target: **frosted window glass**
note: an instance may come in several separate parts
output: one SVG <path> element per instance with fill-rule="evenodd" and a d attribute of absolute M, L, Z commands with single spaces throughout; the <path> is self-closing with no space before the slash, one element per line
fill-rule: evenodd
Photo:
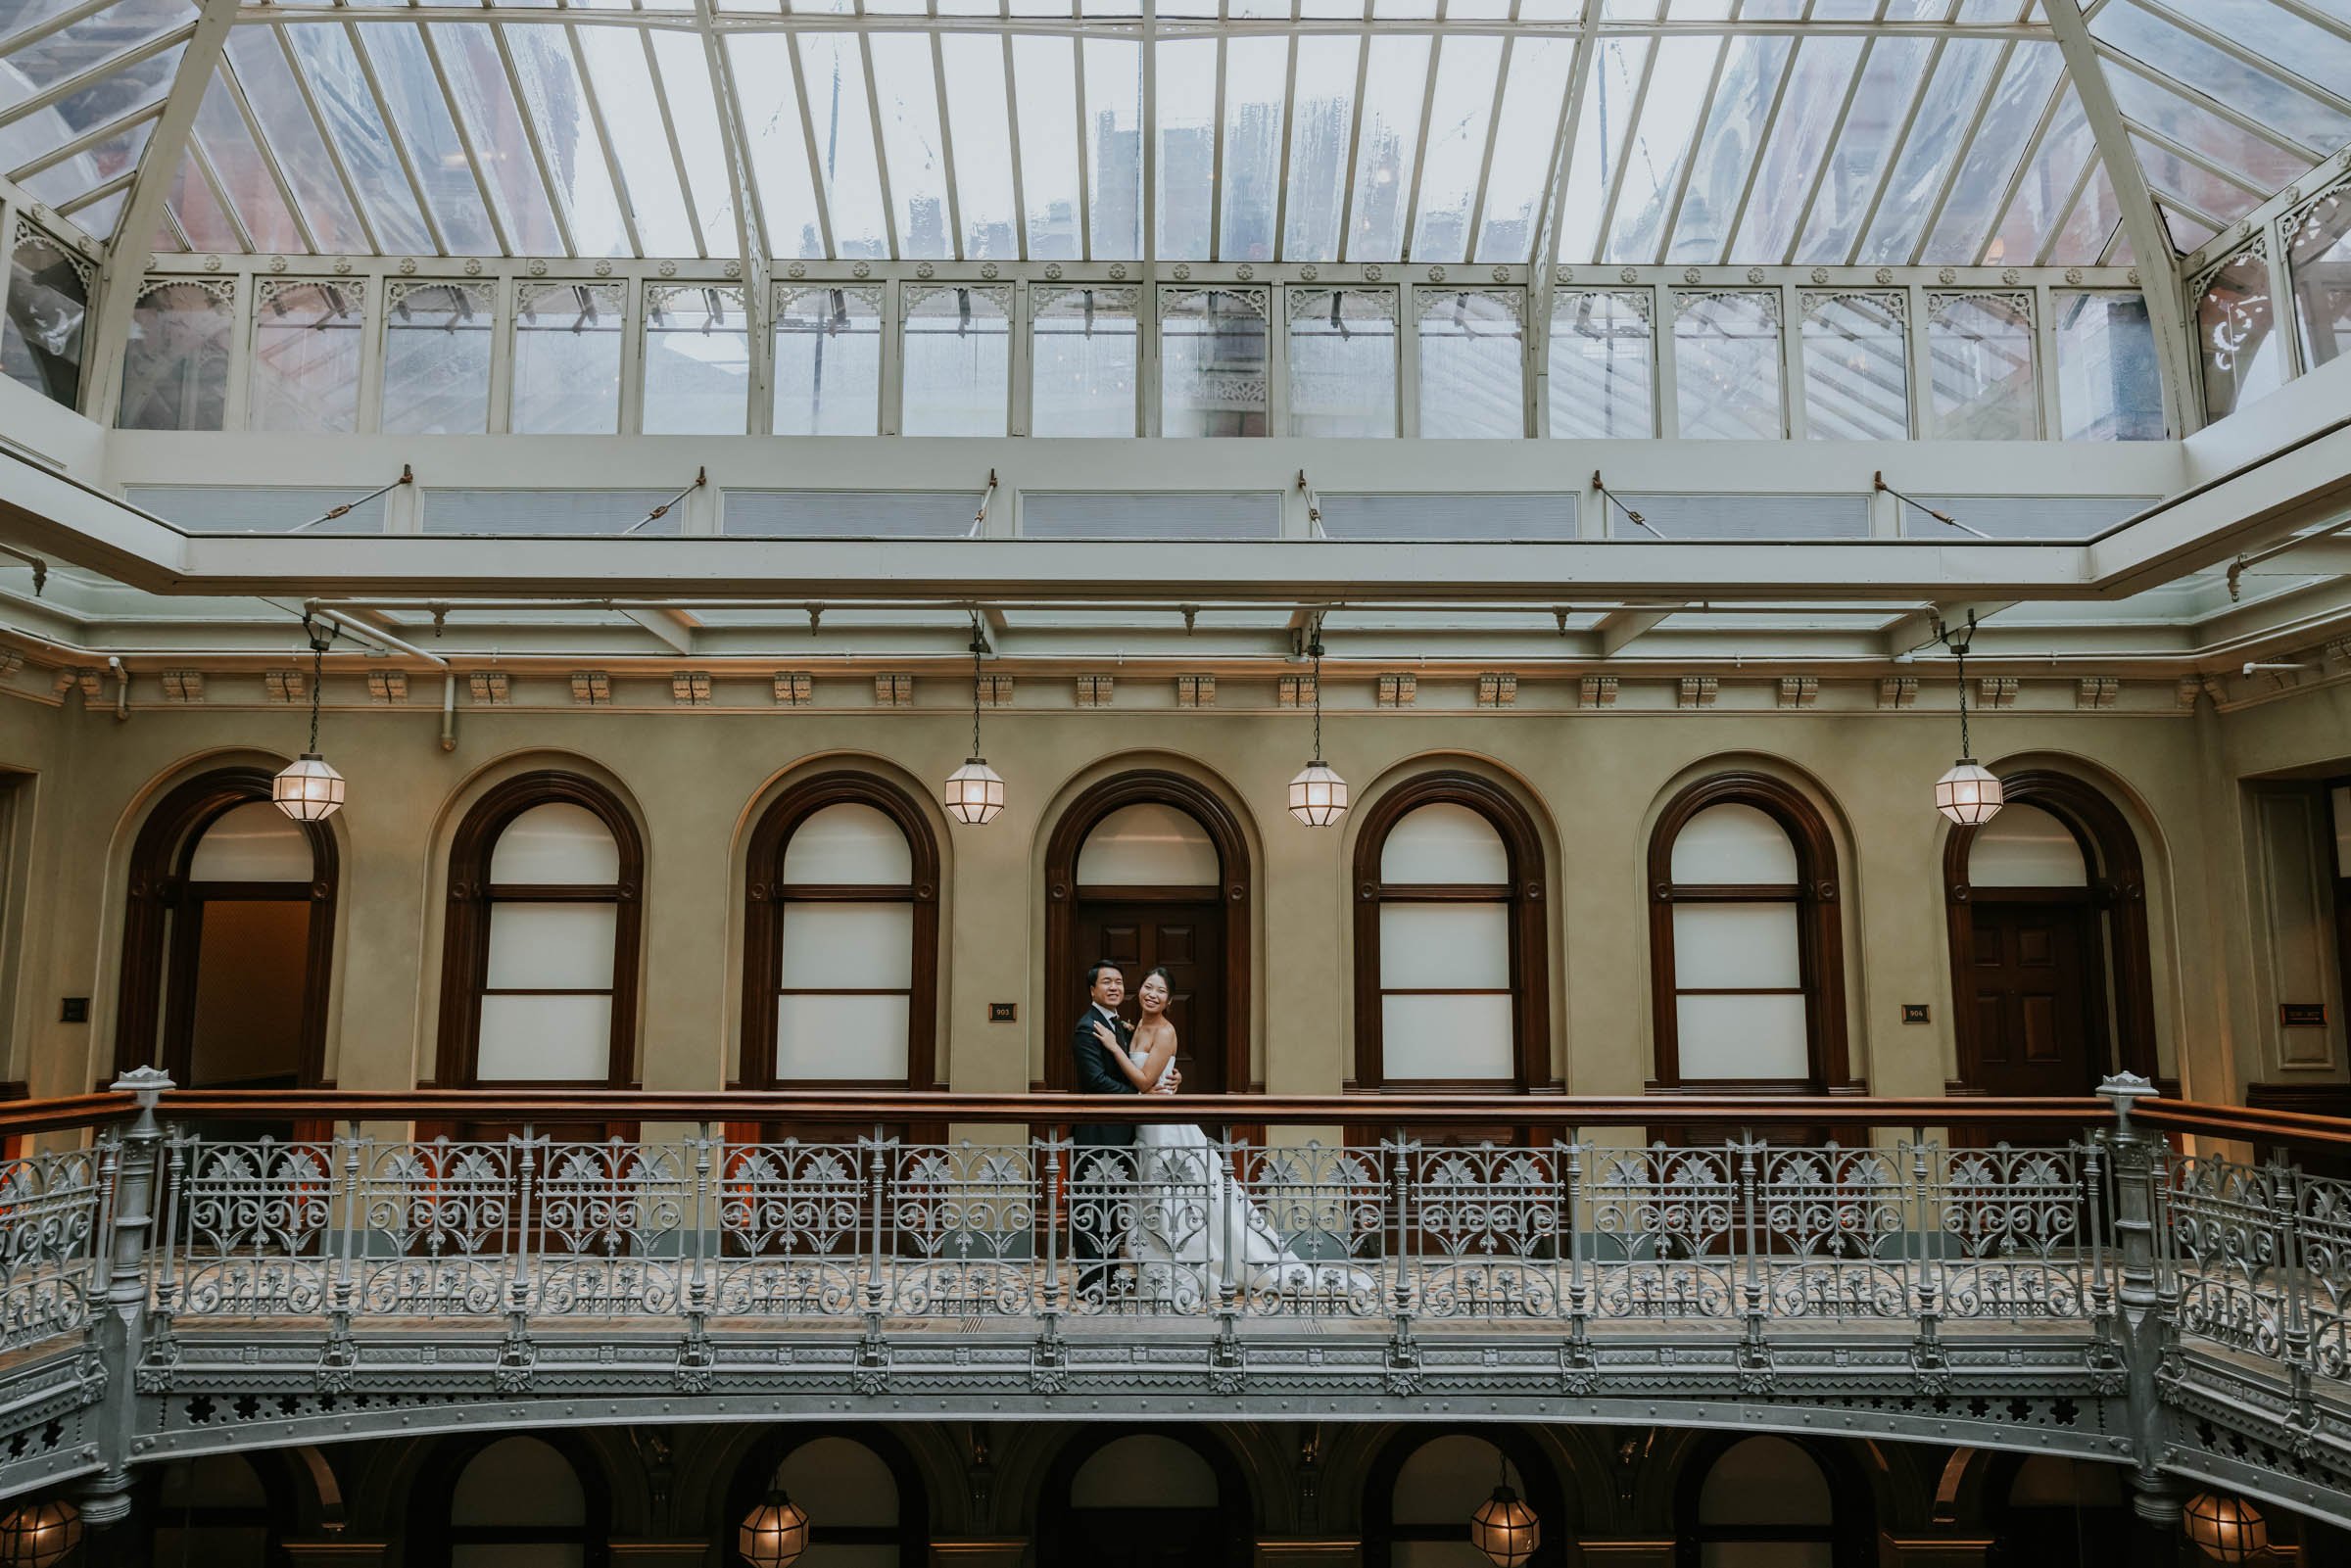
<path fill-rule="evenodd" d="M 648 434 L 742 434 L 746 427 L 749 344 L 743 293 L 740 289 L 652 287 L 647 291 L 644 346 L 642 429 Z"/>
<path fill-rule="evenodd" d="M 1399 1470 L 1392 1490 L 1392 1517 L 1397 1523 L 1460 1525 L 1488 1500 L 1501 1465 L 1501 1454 L 1491 1443 L 1464 1433 L 1435 1438 L 1414 1450 Z"/>
<path fill-rule="evenodd" d="M 1221 859 L 1203 828 L 1191 816 L 1173 806 L 1143 802 L 1113 811 L 1089 832 L 1078 858 L 1077 880 L 1080 886 L 1207 886 L 1221 881 Z"/>
<path fill-rule="evenodd" d="M 1288 292 L 1288 355 L 1289 433 L 1294 436 L 1356 437 L 1394 436 L 1397 431 L 1396 388 L 1398 349 L 1395 295 L 1389 291 L 1293 289 Z"/>
<path fill-rule="evenodd" d="M 1432 438 L 1516 438 L 1526 433 L 1523 401 L 1523 296 L 1516 291 L 1453 291 L 1418 294 L 1418 401 L 1421 436 Z"/>
<path fill-rule="evenodd" d="M 601 990 L 611 986 L 618 909 L 610 904 L 501 904 L 492 908 L 486 983 L 489 990 Z"/>
<path fill-rule="evenodd" d="M 143 285 L 132 313 L 126 349 L 119 424 L 123 428 L 219 431 L 223 425 L 234 315 L 230 303 L 200 283 L 150 283 Z"/>
<path fill-rule="evenodd" d="M 1242 437 L 1268 434 L 1268 293 L 1262 289 L 1170 291 L 1161 296 L 1162 434 L 1172 437 Z"/>
<path fill-rule="evenodd" d="M 586 1521 L 585 1496 L 576 1472 L 562 1454 L 550 1445 L 530 1438 L 509 1438 L 494 1443 L 469 1461 L 450 1496 L 450 1522 L 457 1526 L 579 1526 Z"/>
<path fill-rule="evenodd" d="M 357 428 L 363 317 L 360 284 L 264 281 L 259 287 L 252 360 L 250 403 L 253 429 L 304 433 L 349 433 Z"/>
<path fill-rule="evenodd" d="M 1674 882 L 1702 884 L 1790 884 L 1799 879 L 1793 842 L 1775 820 L 1757 808 L 1742 804 L 1724 804 L 1706 808 L 1688 820 L 1675 839 L 1670 858 L 1670 877 Z"/>
<path fill-rule="evenodd" d="M 1676 982 L 1681 989 L 1794 988 L 1800 984 L 1798 914 L 1794 905 L 1785 903 L 1681 904 L 1672 909 Z"/>
<path fill-rule="evenodd" d="M 262 881 L 310 882 L 314 875 L 312 847 L 304 831 L 272 803 L 258 801 L 231 808 L 205 831 L 192 855 L 188 877 L 191 881 Z"/>
<path fill-rule="evenodd" d="M 1549 353 L 1549 394 L 1552 436 L 1563 438 L 1649 438 L 1655 434 L 1651 303 L 1647 293 L 1561 290 L 1555 295 Z"/>
<path fill-rule="evenodd" d="M 503 829 L 492 854 L 489 879 L 493 884 L 515 885 L 549 884 L 610 885 L 619 881 L 619 849 L 604 822 L 585 808 L 571 803 L 552 802 L 523 811 Z"/>
<path fill-rule="evenodd" d="M 2218 420 L 2275 390 L 2283 380 L 2283 352 L 2278 340 L 2268 265 L 2262 257 L 2248 250 L 2228 261 L 2210 276 L 2196 306 L 2207 417 Z"/>
<path fill-rule="evenodd" d="M 794 827 L 782 863 L 783 881 L 810 885 L 844 884 L 901 886 L 912 882 L 911 849 L 898 826 L 877 808 L 852 802 L 822 807 Z"/>
<path fill-rule="evenodd" d="M 2351 198 L 2338 189 L 2288 225 L 2287 243 L 2297 320 L 2306 363 L 2314 368 L 2337 358 L 2351 344 Z"/>
<path fill-rule="evenodd" d="M 1777 439 L 1784 434 L 1779 299 L 1777 293 L 1728 292 L 1675 295 L 1674 347 L 1677 381 L 1678 435 L 1691 439 Z"/>
<path fill-rule="evenodd" d="M 1382 997 L 1382 1073 L 1385 1078 L 1511 1079 L 1514 1073 L 1511 997 L 1503 992 L 1446 996 L 1390 994 Z"/>
<path fill-rule="evenodd" d="M 773 432 L 778 435 L 877 435 L 882 343 L 881 295 L 872 288 L 811 288 L 778 290 L 774 336 Z"/>
<path fill-rule="evenodd" d="M 1930 296 L 1928 343 L 1935 436 L 1945 440 L 2027 440 L 2039 436 L 2039 422 L 2031 296 L 1982 295 Z"/>
<path fill-rule="evenodd" d="M 1905 320 L 1901 296 L 1855 293 L 1806 298 L 1801 327 L 1807 433 L 1811 439 L 1859 440 L 1902 440 L 1909 435 Z"/>
<path fill-rule="evenodd" d="M 610 1069 L 612 1002 L 610 996 L 484 995 L 481 1006 L 477 1072 L 485 1080 L 570 1081 L 602 1081 Z"/>
<path fill-rule="evenodd" d="M 824 1517 L 827 1527 L 897 1527 L 899 1503 L 897 1486 L 888 1466 L 872 1449 L 849 1438 L 816 1438 L 795 1448 L 777 1470 L 774 1483 L 795 1497 L 827 1498 Z M 871 1548 L 888 1553 L 888 1562 L 896 1563 L 895 1546 Z"/>
<path fill-rule="evenodd" d="M 912 983 L 913 907 L 904 903 L 789 903 L 784 908 L 780 982 L 781 989 L 878 989 L 910 987 Z"/>
<path fill-rule="evenodd" d="M 1070 1504 L 1080 1508 L 1157 1508 L 1217 1506 L 1221 1497 L 1219 1482 L 1206 1460 L 1185 1445 L 1156 1434 L 1141 1434 L 1116 1439 L 1094 1449 L 1070 1482 Z"/>
<path fill-rule="evenodd" d="M 1738 1078 L 1804 1079 L 1810 1073 L 1805 1025 L 1807 999 L 1799 995 L 1724 994 L 1676 997 L 1679 1069 L 1682 1079 Z"/>
<path fill-rule="evenodd" d="M 494 292 L 489 285 L 391 284 L 386 328 L 382 428 L 386 433 L 477 434 L 487 431 Z"/>
<path fill-rule="evenodd" d="M 1978 887 L 2085 887 L 2088 879 L 2080 844 L 2063 823 L 2049 813 L 2029 805 L 2010 804 L 1976 832 L 1969 850 L 1968 880 Z"/>
<path fill-rule="evenodd" d="M 853 996 L 794 994 L 779 996 L 776 1075 L 780 1080 L 826 1079 L 902 1079 L 907 1071 L 910 1000 L 904 996 Z"/>
<path fill-rule="evenodd" d="M 623 298 L 619 285 L 547 285 L 519 287 L 513 348 L 510 430 L 519 433 L 611 434 L 617 431 Z"/>
<path fill-rule="evenodd" d="M 1710 1468 L 1701 1490 L 1699 1515 L 1702 1525 L 1826 1525 L 1835 1519 L 1830 1489 L 1816 1462 L 1801 1448 L 1782 1438 L 1761 1437 L 1745 1440 L 1725 1451 Z"/>
<path fill-rule="evenodd" d="M 1380 905 L 1380 982 L 1386 989 L 1506 989 L 1510 988 L 1508 908 L 1498 903 L 1389 903 Z"/>
<path fill-rule="evenodd" d="M 1392 826 L 1381 851 L 1380 878 L 1383 882 L 1401 884 L 1501 884 L 1511 881 L 1508 852 L 1498 832 L 1486 819 L 1466 806 L 1440 801 L 1414 809 Z"/>
<path fill-rule="evenodd" d="M 903 331 L 903 434 L 937 436 L 1004 436 L 1007 430 L 1009 399 L 1009 289 L 925 286 L 906 290 Z"/>
<path fill-rule="evenodd" d="M 1032 292 L 1032 434 L 1042 436 L 1132 436 L 1135 432 L 1138 351 L 1136 293 L 1131 289 L 1072 288 L 1057 290 L 1038 289 Z"/>

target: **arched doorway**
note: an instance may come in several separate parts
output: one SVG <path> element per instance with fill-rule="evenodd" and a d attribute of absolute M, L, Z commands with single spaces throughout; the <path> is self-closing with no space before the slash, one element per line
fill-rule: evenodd
<path fill-rule="evenodd" d="M 1130 1430 L 1102 1442 L 1092 1436 L 1067 1444 L 1044 1477 L 1038 1500 L 1036 1540 L 1038 1568 L 1240 1568 L 1252 1559 L 1254 1541 L 1247 1486 L 1229 1452 L 1190 1432 Z"/>
<path fill-rule="evenodd" d="M 2007 804 L 1987 825 L 1950 831 L 1944 854 L 1959 1077 L 1950 1092 L 1992 1096 L 2082 1095 L 2117 1069 L 2156 1076 L 2144 876 L 2135 835 L 2114 803 L 2083 781 L 2053 772 L 2032 770 L 2002 777 Z"/>
<path fill-rule="evenodd" d="M 803 1563 L 833 1563 L 844 1568 L 926 1568 L 931 1558 L 928 1497 L 912 1455 L 891 1434 L 878 1427 L 855 1430 L 789 1425 L 772 1432 L 749 1450 L 738 1466 L 724 1496 L 725 1514 L 715 1522 L 714 1536 L 728 1563 L 741 1561 L 734 1548 L 741 1526 L 773 1488 L 781 1487 L 810 1520 L 809 1548 Z"/>
<path fill-rule="evenodd" d="M 1675 1513 L 1678 1568 L 1860 1568 L 1875 1560 L 1875 1512 L 1865 1479 L 1833 1448 L 1786 1437 L 1761 1435 L 1743 1438 L 1728 1434 L 1706 1440 L 1690 1453 L 1678 1481 Z"/>
<path fill-rule="evenodd" d="M 569 1433 L 445 1440 L 410 1488 L 409 1549 L 405 1560 L 423 1568 L 500 1568 L 526 1563 L 535 1568 L 602 1568 L 609 1561 L 610 1491 L 587 1448 Z"/>
<path fill-rule="evenodd" d="M 337 872 L 334 838 L 324 824 L 297 824 L 269 803 L 270 775 L 255 767 L 216 770 L 173 788 L 159 801 L 131 846 L 115 1058 L 119 1071 L 153 1063 L 183 1086 L 221 1088 L 310 1087 L 321 1082 Z"/>
<path fill-rule="evenodd" d="M 1536 1516 L 1541 1536 L 1529 1568 L 1552 1568 L 1570 1560 L 1568 1544 L 1576 1536 L 1557 1475 L 1540 1449 L 1524 1429 L 1499 1424 L 1469 1427 L 1411 1425 L 1388 1442 L 1366 1471 L 1363 1506 L 1363 1560 L 1366 1568 L 1484 1568 L 1490 1561 L 1469 1540 L 1469 1520 L 1493 1494 L 1508 1458 L 1511 1485 Z"/>
<path fill-rule="evenodd" d="M 1169 969 L 1184 1093 L 1243 1092 L 1250 1088 L 1249 857 L 1238 824 L 1222 801 L 1196 782 L 1176 774 L 1149 770 L 1118 776 L 1087 789 L 1063 816 L 1047 844 L 1046 1085 L 1063 1091 L 1076 1087 L 1068 1041 L 1083 1003 L 1081 971 L 1096 959 L 1108 959 L 1126 971 L 1130 994 L 1151 967 Z"/>
<path fill-rule="evenodd" d="M 1985 1472 L 1985 1522 L 1993 1539 L 1985 1560 L 2001 1568 L 2124 1568 L 2136 1544 L 2124 1467 L 2055 1454 L 1996 1454 Z"/>

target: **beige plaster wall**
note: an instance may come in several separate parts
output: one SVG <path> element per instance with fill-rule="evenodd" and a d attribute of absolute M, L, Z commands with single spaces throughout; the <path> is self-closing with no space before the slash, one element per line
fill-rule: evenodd
<path fill-rule="evenodd" d="M 926 798 L 967 752 L 969 719 L 941 689 L 912 711 L 750 706 L 673 711 L 652 682 L 607 710 L 532 705 L 519 679 L 514 708 L 464 707 L 454 753 L 440 750 L 432 683 L 407 710 L 329 708 L 322 748 L 351 781 L 350 806 L 333 822 L 344 854 L 329 1073 L 345 1087 L 406 1087 L 431 1071 L 446 845 L 467 803 L 502 777 L 529 766 L 574 765 L 604 779 L 639 815 L 648 850 L 639 1076 L 648 1087 L 719 1088 L 736 1059 L 743 846 L 763 804 L 801 770 L 863 761 Z M 1530 805 L 1548 839 L 1556 1069 L 1571 1094 L 1638 1094 L 1650 1066 L 1644 850 L 1649 823 L 1679 784 L 1722 765 L 1767 768 L 1813 795 L 1839 837 L 1854 1071 L 1882 1094 L 1937 1094 L 1953 1069 L 1940 820 L 1928 800 L 1954 743 L 1948 714 L 1887 711 L 1473 709 L 1424 686 L 1421 710 L 1343 709 L 1325 716 L 1325 752 L 1366 802 L 1421 767 L 1471 767 L 1499 780 Z M 1093 780 L 1132 763 L 1183 769 L 1218 790 L 1247 825 L 1255 870 L 1256 1074 L 1271 1092 L 1336 1092 L 1352 1070 L 1350 885 L 1356 817 L 1335 832 L 1304 829 L 1282 810 L 1285 784 L 1304 759 L 1307 721 L 1234 679 L 1215 709 L 1183 712 L 1138 679 L 1110 710 L 1076 710 L 1062 683 L 1024 684 L 1025 705 L 987 715 L 986 747 L 1010 785 L 1010 806 L 985 829 L 935 823 L 943 855 L 940 1071 L 958 1091 L 1017 1091 L 1041 1074 L 1048 1043 L 1035 1036 L 1048 987 L 1076 981 L 1042 972 L 1044 843 L 1060 807 Z M 224 760 L 275 763 L 299 747 L 303 716 L 279 706 L 136 706 L 122 723 L 102 701 L 0 700 L 0 767 L 20 771 L 27 793 L 8 894 L 29 902 L 1 928 L 10 1000 L 9 1070 L 41 1094 L 69 1092 L 109 1074 L 126 850 L 145 809 L 161 789 Z M 2105 786 L 2135 824 L 2148 869 L 2160 1059 L 2192 1094 L 2220 1097 L 2257 1073 L 2240 975 L 2251 954 L 2237 781 L 2248 772 L 2319 767 L 2351 753 L 2351 695 L 2329 690 L 2236 712 L 2002 712 L 1979 722 L 1985 761 L 2066 767 Z M 58 1022 L 60 997 L 91 996 L 90 1024 Z M 1019 1023 L 987 1023 L 989 1001 L 1019 1001 Z M 1901 1003 L 1930 1003 L 1932 1026 L 1902 1025 Z M 826 679 L 854 704 L 862 682 Z"/>

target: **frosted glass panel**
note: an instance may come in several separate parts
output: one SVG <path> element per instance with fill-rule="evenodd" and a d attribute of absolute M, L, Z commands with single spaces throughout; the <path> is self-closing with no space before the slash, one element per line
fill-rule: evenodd
<path fill-rule="evenodd" d="M 913 907 L 904 903 L 844 904 L 790 903 L 784 909 L 780 979 L 781 989 L 880 989 L 911 987 Z"/>
<path fill-rule="evenodd" d="M 826 1498 L 824 1516 L 827 1526 L 894 1528 L 898 1522 L 899 1497 L 895 1481 L 886 1463 L 875 1452 L 851 1438 L 815 1438 L 794 1449 L 778 1469 L 774 1483 L 795 1497 Z M 896 1563 L 895 1546 L 867 1548 L 888 1553 L 887 1561 Z M 802 1561 L 815 1557 L 819 1549 L 846 1549 L 816 1547 Z"/>
<path fill-rule="evenodd" d="M 906 885 L 912 879 L 911 850 L 899 827 L 876 807 L 843 802 L 822 808 L 802 820 L 792 832 L 783 860 L 783 880 L 789 883 L 812 884 Z"/>
<path fill-rule="evenodd" d="M 1800 984 L 1797 909 L 1788 903 L 1681 904 L 1672 909 L 1676 983 L 1682 989 L 1795 988 Z"/>
<path fill-rule="evenodd" d="M 1380 905 L 1380 984 L 1387 989 L 1509 989 L 1508 907 L 1500 904 L 1440 904 L 1387 903 Z"/>
<path fill-rule="evenodd" d="M 910 1002 L 906 996 L 786 995 L 779 998 L 776 1069 L 778 1079 L 902 1079 L 906 1074 Z"/>
<path fill-rule="evenodd" d="M 1714 1078 L 1804 1078 L 1810 1074 L 1805 1033 L 1806 998 L 1799 995 L 1683 995 L 1677 998 L 1677 1038 L 1680 1074 L 1685 1080 Z"/>
<path fill-rule="evenodd" d="M 1435 1438 L 1413 1451 L 1399 1470 L 1392 1489 L 1392 1518 L 1399 1523 L 1455 1525 L 1464 1523 L 1490 1497 L 1502 1458 L 1494 1445 L 1474 1436 L 1457 1434 Z"/>
<path fill-rule="evenodd" d="M 2049 813 L 2030 805 L 2009 805 L 1977 831 L 1969 851 L 1968 880 L 1982 887 L 2085 887 L 2088 881 L 2081 846 L 2061 821 Z"/>
<path fill-rule="evenodd" d="M 1442 801 L 1414 809 L 1395 824 L 1381 849 L 1380 876 L 1382 882 L 1414 884 L 1502 884 L 1511 880 L 1508 853 L 1498 832 L 1484 817 L 1465 806 Z"/>
<path fill-rule="evenodd" d="M 1078 859 L 1077 879 L 1081 886 L 1212 886 L 1222 879 L 1217 849 L 1194 818 L 1175 807 L 1153 802 L 1120 808 L 1103 819 L 1088 834 Z"/>
<path fill-rule="evenodd" d="M 552 802 L 523 811 L 502 831 L 491 858 L 490 879 L 493 884 L 611 885 L 619 880 L 618 846 L 603 822 L 586 808 L 567 803 Z"/>
<path fill-rule="evenodd" d="M 1463 996 L 1387 995 L 1382 998 L 1383 1076 L 1390 1078 L 1469 1078 L 1507 1080 L 1514 1076 L 1511 998 L 1508 994 L 1488 993 Z"/>
<path fill-rule="evenodd" d="M 599 990 L 611 986 L 618 908 L 609 904 L 498 904 L 491 913 L 487 988 L 493 990 Z"/>
<path fill-rule="evenodd" d="M 531 1438 L 507 1438 L 486 1448 L 462 1471 L 449 1500 L 451 1523 L 459 1526 L 578 1526 L 586 1521 L 586 1500 L 578 1476 L 564 1456 L 550 1445 Z"/>
<path fill-rule="evenodd" d="M 477 1075 L 486 1080 L 600 1081 L 608 1077 L 610 1057 L 611 1002 L 610 996 L 485 995 L 481 1004 Z"/>
<path fill-rule="evenodd" d="M 1746 1439 L 1725 1451 L 1709 1470 L 1702 1487 L 1699 1513 L 1703 1525 L 1824 1525 L 1833 1522 L 1834 1512 L 1830 1489 L 1817 1463 L 1798 1445 L 1774 1436 Z"/>
<path fill-rule="evenodd" d="M 231 808 L 205 831 L 192 855 L 188 875 L 191 881 L 264 881 L 309 882 L 313 877 L 312 853 L 306 832 L 272 803 L 258 801 Z"/>
<path fill-rule="evenodd" d="M 1675 839 L 1669 864 L 1672 880 L 1685 883 L 1788 884 L 1799 879 L 1793 843 L 1777 822 L 1757 808 L 1738 803 L 1707 807 L 1689 820 Z"/>

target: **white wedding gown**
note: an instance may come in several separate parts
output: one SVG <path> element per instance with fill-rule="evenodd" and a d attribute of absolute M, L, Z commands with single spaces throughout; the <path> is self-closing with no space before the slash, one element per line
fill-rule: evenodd
<path fill-rule="evenodd" d="M 1375 1288 L 1368 1271 L 1340 1260 L 1319 1261 L 1297 1256 L 1232 1179 L 1230 1166 L 1196 1124 L 1175 1123 L 1138 1125 L 1133 1153 L 1136 1172 L 1134 1218 L 1128 1245 L 1137 1265 L 1139 1298 L 1146 1307 L 1192 1311 L 1215 1306 L 1223 1286 L 1230 1285 L 1244 1301 L 1254 1296 L 1326 1300 L 1334 1306 Z M 1129 1057 L 1139 1068 L 1148 1053 L 1136 1046 Z"/>

